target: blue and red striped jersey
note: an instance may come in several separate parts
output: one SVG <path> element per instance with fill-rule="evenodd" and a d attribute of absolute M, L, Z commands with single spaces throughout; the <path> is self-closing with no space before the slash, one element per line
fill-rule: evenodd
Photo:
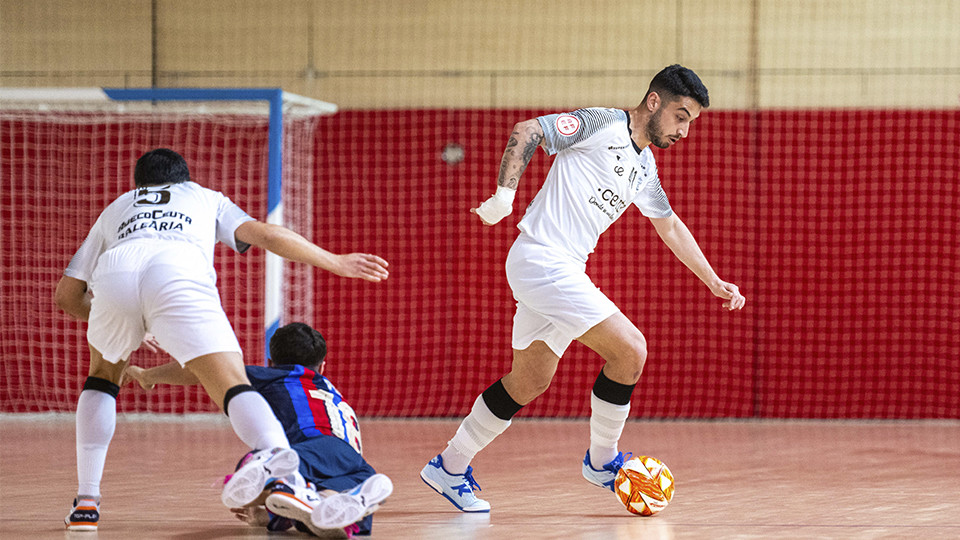
<path fill-rule="evenodd" d="M 355 413 L 339 392 L 327 378 L 299 365 L 284 365 L 275 367 L 253 366 L 244 366 L 253 387 L 262 394 L 283 426 L 289 441 L 293 444 L 321 436 L 331 436 L 339 438 L 351 445 L 359 453 L 363 453 L 359 425 Z"/>

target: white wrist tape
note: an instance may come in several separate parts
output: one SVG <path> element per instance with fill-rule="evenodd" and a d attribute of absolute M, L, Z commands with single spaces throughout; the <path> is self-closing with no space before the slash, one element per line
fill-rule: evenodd
<path fill-rule="evenodd" d="M 486 223 L 493 224 L 497 223 L 512 212 L 512 205 L 517 191 L 500 185 L 495 194 L 477 208 L 476 212 Z"/>

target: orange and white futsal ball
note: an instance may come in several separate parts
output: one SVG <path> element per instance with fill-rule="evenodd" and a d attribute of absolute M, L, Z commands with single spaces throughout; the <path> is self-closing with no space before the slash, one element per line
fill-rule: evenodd
<path fill-rule="evenodd" d="M 648 456 L 639 456 L 625 462 L 615 478 L 614 485 L 614 492 L 629 512 L 640 515 L 649 516 L 656 514 L 664 509 L 672 498 L 675 490 L 673 474 L 663 462 L 656 458 Z"/>

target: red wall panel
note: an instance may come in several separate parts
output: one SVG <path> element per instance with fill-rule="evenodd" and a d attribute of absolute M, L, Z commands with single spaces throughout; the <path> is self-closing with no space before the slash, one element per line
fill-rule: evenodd
<path fill-rule="evenodd" d="M 749 300 L 743 312 L 731 313 L 670 253 L 638 211 L 629 212 L 604 235 L 587 268 L 596 283 L 646 335 L 650 356 L 632 402 L 635 417 L 960 418 L 960 318 L 955 299 L 960 296 L 960 111 L 706 111 L 694 125 L 690 137 L 668 151 L 655 150 L 663 184 L 673 204 L 722 278 L 737 283 Z M 514 213 L 495 227 L 485 227 L 468 211 L 493 192 L 501 154 L 514 123 L 548 111 L 513 110 L 352 111 L 321 119 L 317 131 L 314 231 L 301 231 L 332 252 L 375 252 L 390 261 L 391 279 L 379 285 L 315 273 L 315 325 L 329 338 L 328 373 L 361 415 L 370 416 L 462 416 L 479 392 L 509 370 L 513 302 L 502 267 L 523 209 L 539 188 L 552 160 L 539 151 L 523 176 Z M 44 160 L 43 173 L 60 183 L 0 188 L 3 224 L 3 369 L 0 396 L 3 411 L 71 410 L 87 369 L 82 325 L 67 321 L 52 305 L 53 286 L 96 212 L 68 207 L 50 214 L 42 202 L 63 190 L 63 173 Z M 261 362 L 262 253 L 235 256 L 220 249 L 220 286 L 228 314 L 235 323 L 250 364 Z M 602 360 L 576 343 L 565 354 L 552 387 L 520 414 L 532 416 L 584 416 L 589 414 L 589 392 Z M 170 391 L 160 401 L 135 388 L 121 393 L 120 410 L 194 411 L 215 409 L 197 389 Z M 0 172 L 5 179 L 40 160 L 32 143 L 13 151 L 18 125 L 5 124 Z M 251 185 L 227 194 L 262 219 L 260 163 L 244 150 Z M 448 165 L 439 156 L 447 143 L 459 143 L 466 151 L 462 163 Z M 120 188 L 93 185 L 81 178 L 73 181 L 108 202 Z M 40 257 L 23 257 L 37 237 L 48 243 Z M 149 355 L 134 360 L 152 366 L 163 358 Z M 202 151 L 188 156 L 192 164 L 209 159 Z"/>

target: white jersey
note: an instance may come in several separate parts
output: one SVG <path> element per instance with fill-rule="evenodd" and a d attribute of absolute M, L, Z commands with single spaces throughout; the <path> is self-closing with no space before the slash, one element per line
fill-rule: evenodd
<path fill-rule="evenodd" d="M 159 242 L 169 246 L 173 242 L 186 242 L 198 248 L 205 258 L 206 266 L 213 272 L 214 245 L 219 241 L 241 253 L 250 247 L 235 239 L 235 231 L 242 223 L 254 220 L 222 193 L 205 188 L 193 182 L 180 183 L 136 188 L 118 197 L 99 216 L 82 245 L 72 258 L 65 272 L 67 276 L 89 282 L 101 255 L 116 246 L 135 241 Z"/>
<path fill-rule="evenodd" d="M 587 108 L 567 113 L 542 116 L 537 119 L 545 134 L 544 145 L 549 155 L 558 154 L 540 191 L 530 204 L 518 226 L 523 233 L 542 245 L 556 248 L 583 264 L 595 248 L 601 234 L 633 203 L 646 217 L 670 217 L 672 210 L 660 183 L 654 158 L 649 148 L 640 150 L 632 140 L 628 112 L 619 109 Z"/>

